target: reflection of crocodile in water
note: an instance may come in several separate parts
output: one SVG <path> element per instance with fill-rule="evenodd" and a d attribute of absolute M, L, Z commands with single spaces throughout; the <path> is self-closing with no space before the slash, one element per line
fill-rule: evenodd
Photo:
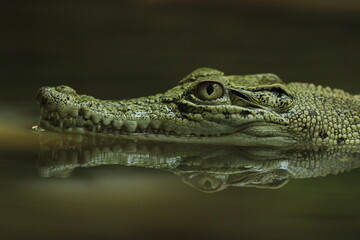
<path fill-rule="evenodd" d="M 42 111 L 39 127 L 60 132 L 83 133 L 92 133 L 98 135 L 121 136 L 125 138 L 129 137 L 141 140 L 164 141 L 242 145 L 243 146 L 264 145 L 282 146 L 302 141 L 315 143 L 319 145 L 327 145 L 356 144 L 360 143 L 360 103 L 358 95 L 352 95 L 340 90 L 303 83 L 292 83 L 286 84 L 274 74 L 264 74 L 237 76 L 224 76 L 222 72 L 212 69 L 203 68 L 196 70 L 179 82 L 179 85 L 162 94 L 134 99 L 118 101 L 98 100 L 89 96 L 77 94 L 74 89 L 66 86 L 52 87 L 44 87 L 39 90 L 38 99 Z"/>
<path fill-rule="evenodd" d="M 360 149 L 353 145 L 344 145 L 305 149 L 305 148 L 274 147 L 270 148 L 239 147 L 226 145 L 217 146 L 200 144 L 141 142 L 137 142 L 93 136 L 70 134 L 43 133 L 46 135 L 40 135 L 40 154 L 38 164 L 39 172 L 42 177 L 68 177 L 74 169 L 79 167 L 83 168 L 107 165 L 135 166 L 169 171 L 182 177 L 184 182 L 202 191 L 213 192 L 222 190 L 229 186 L 244 187 L 278 188 L 284 185 L 292 178 L 307 178 L 323 176 L 330 174 L 336 174 L 360 167 Z"/>

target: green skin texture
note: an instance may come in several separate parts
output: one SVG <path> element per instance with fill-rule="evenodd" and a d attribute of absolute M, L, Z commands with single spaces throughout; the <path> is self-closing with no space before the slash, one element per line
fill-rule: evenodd
<path fill-rule="evenodd" d="M 141 140 L 222 144 L 227 145 L 250 146 L 283 146 L 302 142 L 307 144 L 326 145 L 356 144 L 360 143 L 360 105 L 359 96 L 350 94 L 342 90 L 328 88 L 306 83 L 290 83 L 286 84 L 277 76 L 273 74 L 238 75 L 226 76 L 220 71 L 208 68 L 201 68 L 194 71 L 179 82 L 177 86 L 163 93 L 152 96 L 118 101 L 106 100 L 99 100 L 89 96 L 77 94 L 75 90 L 67 86 L 49 87 L 44 87 L 39 90 L 38 101 L 42 111 L 38 127 L 52 131 L 70 133 L 86 133 L 96 135 L 135 139 Z M 200 86 L 208 83 L 215 84 L 222 87 L 222 94 L 217 98 L 207 100 L 199 97 Z"/>
<path fill-rule="evenodd" d="M 94 136 L 85 136 L 81 134 L 62 134 L 46 132 L 40 135 L 40 151 L 37 165 L 40 177 L 53 177 L 64 178 L 69 177 L 76 168 L 85 168 L 109 165 L 115 165 L 148 168 L 171 172 L 181 177 L 184 183 L 201 191 L 210 193 L 223 190 L 230 186 L 237 187 L 250 187 L 276 189 L 282 187 L 291 179 L 318 177 L 350 171 L 351 169 L 360 167 L 360 156 L 359 147 L 355 145 L 342 145 L 314 148 L 274 147 L 242 147 L 227 145 L 214 145 L 198 144 L 142 141 L 126 141 L 93 135 Z"/>

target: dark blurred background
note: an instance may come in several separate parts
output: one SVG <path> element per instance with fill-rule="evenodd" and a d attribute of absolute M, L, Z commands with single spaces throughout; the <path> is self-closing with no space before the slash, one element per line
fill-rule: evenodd
<path fill-rule="evenodd" d="M 44 85 L 68 84 L 81 92 L 99 97 L 116 99 L 147 95 L 163 91 L 176 85 L 177 81 L 194 69 L 203 66 L 218 68 L 229 74 L 240 74 L 270 72 L 278 74 L 286 81 L 307 81 L 360 92 L 360 86 L 354 86 L 360 73 L 360 2 L 355 0 L 331 1 L 264 1 L 258 0 L 250 1 L 190 1 L 160 0 L 116 1 L 38 1 L 2 1 L 0 12 L 0 77 L 2 85 L 0 92 L 0 101 L 14 103 L 25 102 L 29 104 L 35 99 L 37 89 Z"/>
<path fill-rule="evenodd" d="M 293 0 L 202 1 L 158 0 L 118 1 L 17 1 L 1 1 L 0 12 L 0 191 L 0 239 L 162 239 L 265 239 L 358 239 L 360 232 L 359 181 L 360 171 L 354 170 L 349 174 L 313 179 L 292 181 L 280 190 L 268 190 L 231 188 L 212 195 L 201 193 L 183 184 L 175 175 L 154 170 L 117 167 L 77 170 L 71 179 L 40 179 L 37 174 L 35 164 L 39 144 L 34 136 L 28 133 L 31 125 L 35 125 L 38 109 L 35 98 L 37 89 L 45 85 L 70 85 L 80 92 L 101 98 L 116 99 L 144 96 L 164 91 L 176 85 L 179 80 L 194 69 L 203 66 L 217 68 L 228 74 L 244 74 L 270 72 L 278 74 L 285 82 L 296 81 L 310 82 L 344 89 L 353 93 L 360 93 L 360 2 L 356 0 Z M 17 130 L 15 125 L 19 126 L 27 132 Z M 9 111 L 16 113 L 11 119 Z"/>

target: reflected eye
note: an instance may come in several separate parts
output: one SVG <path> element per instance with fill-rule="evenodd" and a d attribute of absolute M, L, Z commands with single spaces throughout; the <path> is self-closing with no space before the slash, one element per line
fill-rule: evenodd
<path fill-rule="evenodd" d="M 204 191 L 213 191 L 219 189 L 222 185 L 222 181 L 213 176 L 199 175 L 201 176 L 197 176 L 194 180 L 195 180 L 194 185 L 195 186 L 199 189 L 203 190 Z"/>
<path fill-rule="evenodd" d="M 195 92 L 196 97 L 197 97 L 202 100 L 214 100 L 223 97 L 224 93 L 224 89 L 222 85 L 220 83 L 214 82 L 202 82 L 197 85 Z"/>
<path fill-rule="evenodd" d="M 201 191 L 208 192 L 212 192 L 219 191 L 225 188 L 226 186 L 225 182 L 221 179 L 221 176 L 219 176 L 203 173 L 189 173 L 191 174 L 187 174 L 183 175 L 183 181 L 193 187 Z"/>

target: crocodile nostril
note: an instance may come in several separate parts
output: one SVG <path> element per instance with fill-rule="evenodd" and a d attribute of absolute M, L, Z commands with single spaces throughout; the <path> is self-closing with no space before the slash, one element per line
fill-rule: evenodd
<path fill-rule="evenodd" d="M 62 86 L 58 86 L 55 88 L 58 92 L 70 94 L 76 94 L 76 91 L 72 88 L 68 86 L 64 85 L 60 85 Z"/>

